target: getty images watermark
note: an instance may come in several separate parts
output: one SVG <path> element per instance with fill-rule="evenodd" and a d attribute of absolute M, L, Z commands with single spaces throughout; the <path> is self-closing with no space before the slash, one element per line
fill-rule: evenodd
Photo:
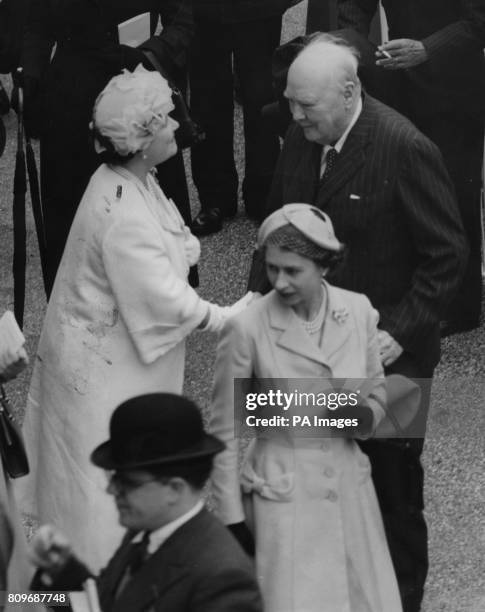
<path fill-rule="evenodd" d="M 248 412 L 255 411 L 261 408 L 273 408 L 281 410 L 283 414 L 274 414 L 270 417 L 253 414 L 248 414 L 245 418 L 245 422 L 248 427 L 255 427 L 259 426 L 268 427 L 336 427 L 340 429 L 347 427 L 358 427 L 359 423 L 358 416 L 341 418 L 336 415 L 329 417 L 316 414 L 309 414 L 309 409 L 316 407 L 326 409 L 330 413 L 344 407 L 358 407 L 360 391 L 352 392 L 304 392 L 296 389 L 290 392 L 283 391 L 279 389 L 269 389 L 265 392 L 250 392 L 245 394 L 245 407 Z M 294 413 L 295 409 L 299 409 L 299 413 Z"/>
<path fill-rule="evenodd" d="M 388 411 L 386 379 L 239 379 L 234 379 L 234 411 L 235 433 L 237 437 L 251 435 L 294 437 L 366 437 L 375 433 L 375 423 L 372 415 L 387 418 Z M 412 426 L 403 431 L 399 427 L 387 429 L 386 437 L 422 437 L 425 428 L 416 417 Z M 401 401 L 399 411 L 405 409 L 405 402 Z M 370 417 L 366 407 L 370 407 L 374 410 Z"/>

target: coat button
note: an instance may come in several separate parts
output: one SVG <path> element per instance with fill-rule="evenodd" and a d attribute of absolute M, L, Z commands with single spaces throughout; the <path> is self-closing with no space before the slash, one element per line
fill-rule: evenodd
<path fill-rule="evenodd" d="M 332 502 L 336 502 L 338 498 L 338 495 L 336 491 L 332 490 L 327 490 L 325 497 L 328 501 Z"/>
<path fill-rule="evenodd" d="M 331 477 L 335 476 L 335 470 L 333 467 L 329 466 L 328 466 L 324 468 L 324 475 L 328 477 L 329 478 L 333 478 Z"/>

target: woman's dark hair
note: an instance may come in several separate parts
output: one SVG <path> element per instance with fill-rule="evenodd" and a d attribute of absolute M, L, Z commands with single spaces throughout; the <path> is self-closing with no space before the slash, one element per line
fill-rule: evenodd
<path fill-rule="evenodd" d="M 105 136 L 94 126 L 91 133 L 93 148 L 94 146 L 94 141 L 97 141 L 106 149 L 97 155 L 102 163 L 117 165 L 125 163 L 134 157 L 137 153 L 129 153 L 125 155 L 122 155 L 116 151 L 112 142 L 109 138 Z"/>
<path fill-rule="evenodd" d="M 323 252 L 321 257 L 313 259 L 316 263 L 323 267 L 328 269 L 329 272 L 331 272 L 342 262 L 345 257 L 346 252 L 346 248 L 344 245 L 343 248 L 338 252 L 328 250 Z"/>

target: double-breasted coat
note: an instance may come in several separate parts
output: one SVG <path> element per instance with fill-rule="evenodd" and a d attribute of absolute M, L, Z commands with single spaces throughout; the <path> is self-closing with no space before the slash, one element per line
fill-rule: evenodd
<path fill-rule="evenodd" d="M 127 170 L 102 165 L 93 176 L 76 215 L 48 306 L 38 348 L 28 399 L 24 430 L 32 473 L 18 481 L 21 509 L 57 526 L 72 539 L 76 551 L 96 570 L 105 563 L 121 538 L 115 505 L 105 491 L 107 482 L 103 471 L 91 464 L 89 458 L 94 447 L 108 437 L 110 416 L 119 403 L 133 396 L 153 392 L 181 393 L 184 373 L 185 337 L 200 324 L 207 311 L 207 306 L 186 282 L 189 266 L 185 246 L 190 235 L 174 205 L 165 198 L 152 177 L 148 177 L 149 191 Z"/>
<path fill-rule="evenodd" d="M 384 612 L 401 610 L 398 591 L 377 502 L 371 479 L 369 461 L 352 439 L 319 437 L 318 431 L 311 438 L 299 437 L 297 432 L 285 430 L 275 438 L 260 431 L 250 445 L 245 457 L 240 480 L 237 467 L 238 441 L 234 436 L 233 378 L 280 379 L 366 379 L 371 388 L 369 403 L 378 422 L 382 416 L 385 394 L 382 368 L 379 358 L 376 332 L 377 314 L 365 296 L 338 289 L 327 284 L 328 306 L 320 349 L 308 335 L 291 308 L 283 305 L 274 290 L 226 323 L 218 346 L 210 430 L 226 442 L 228 449 L 216 458 L 212 483 L 219 516 L 227 525 L 245 520 L 254 521 L 257 569 L 267 612 L 318 612 L 322 610 Z M 240 485 L 251 497 L 252 512 L 245 512 Z"/>

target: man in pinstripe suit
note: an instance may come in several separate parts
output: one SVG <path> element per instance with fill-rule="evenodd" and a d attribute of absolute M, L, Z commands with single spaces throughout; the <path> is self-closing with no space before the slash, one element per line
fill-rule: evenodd
<path fill-rule="evenodd" d="M 371 459 L 375 485 L 406 612 L 419 611 L 427 570 L 427 533 L 423 513 L 423 473 L 420 461 L 432 374 L 439 359 L 440 342 L 439 321 L 445 307 L 454 294 L 466 261 L 467 248 L 452 186 L 438 149 L 403 116 L 362 92 L 357 74 L 357 60 L 352 49 L 330 35 L 325 34 L 311 40 L 290 66 L 285 94 L 289 102 L 294 121 L 287 133 L 275 174 L 268 202 L 267 214 L 288 202 L 309 202 L 331 215 L 338 238 L 347 245 L 347 257 L 329 280 L 336 285 L 366 294 L 380 313 L 379 336 L 382 361 L 387 371 L 423 379 L 423 399 L 421 409 L 421 438 L 363 442 L 362 447 Z M 263 269 L 253 265 L 251 289 L 264 290 Z"/>
<path fill-rule="evenodd" d="M 483 50 L 485 46 L 485 0 L 381 0 L 389 27 L 389 41 L 382 44 L 377 52 L 377 78 L 382 84 L 384 101 L 407 117 L 439 147 L 456 191 L 458 204 L 470 251 L 468 263 L 459 291 L 448 308 L 446 325 L 442 325 L 442 333 L 447 334 L 473 329 L 479 325 L 482 297 L 480 199 L 485 120 L 485 64 Z M 379 4 L 378 0 L 338 0 L 338 26 L 344 28 L 351 28 L 367 37 L 373 16 Z"/>

